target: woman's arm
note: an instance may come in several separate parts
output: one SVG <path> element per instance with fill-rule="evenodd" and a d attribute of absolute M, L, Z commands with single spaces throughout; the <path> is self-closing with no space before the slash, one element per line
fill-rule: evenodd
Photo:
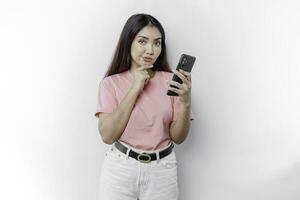
<path fill-rule="evenodd" d="M 183 142 L 187 136 L 190 128 L 190 121 L 191 90 L 191 74 L 188 72 L 181 69 L 180 68 L 180 73 L 177 69 L 172 71 L 181 79 L 183 83 L 181 84 L 175 81 L 171 80 L 172 81 L 167 81 L 167 84 L 173 85 L 177 87 L 178 89 L 169 86 L 168 89 L 177 93 L 179 97 L 178 96 L 179 107 L 177 115 L 176 121 L 171 124 L 170 129 L 170 136 L 173 141 L 177 144 L 179 144 Z"/>
<path fill-rule="evenodd" d="M 186 138 L 188 134 L 190 127 L 190 104 L 180 104 L 177 116 L 176 121 L 173 122 L 170 127 L 170 136 L 173 141 L 177 144 L 181 144 Z"/>
<path fill-rule="evenodd" d="M 130 117 L 132 111 L 135 105 L 137 99 L 139 95 L 142 91 L 145 85 L 148 81 L 150 77 L 147 70 L 153 67 L 153 65 L 140 65 L 137 69 L 133 70 L 134 81 L 131 87 L 125 96 L 121 101 L 119 105 L 113 112 L 103 117 L 102 118 L 100 113 L 99 118 L 99 123 L 98 128 L 102 137 L 102 139 L 105 143 L 110 144 L 114 143 L 122 134 L 126 127 Z"/>
<path fill-rule="evenodd" d="M 125 96 L 117 108 L 111 113 L 103 115 L 100 112 L 99 118 L 98 129 L 104 143 L 111 144 L 115 142 L 122 134 L 126 127 L 130 117 L 132 111 L 138 96 L 139 96 L 139 90 L 133 87 L 132 87 Z"/>

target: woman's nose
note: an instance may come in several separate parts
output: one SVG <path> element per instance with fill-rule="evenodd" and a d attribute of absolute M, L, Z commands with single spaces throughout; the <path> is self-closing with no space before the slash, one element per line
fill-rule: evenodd
<path fill-rule="evenodd" d="M 146 52 L 147 54 L 151 54 L 152 55 L 154 53 L 152 45 L 148 45 L 146 48 Z"/>

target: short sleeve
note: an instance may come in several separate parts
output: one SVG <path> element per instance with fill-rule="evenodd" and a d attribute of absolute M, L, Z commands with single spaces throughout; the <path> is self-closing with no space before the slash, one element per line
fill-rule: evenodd
<path fill-rule="evenodd" d="M 118 104 L 115 95 L 114 89 L 108 81 L 108 77 L 106 77 L 100 82 L 98 90 L 97 103 L 96 107 L 96 111 L 94 115 L 96 117 L 98 117 L 98 114 L 102 112 L 109 113 L 113 112 L 113 111 L 117 106 Z"/>
<path fill-rule="evenodd" d="M 172 121 L 175 121 L 177 119 L 177 115 L 179 108 L 179 100 L 178 96 L 171 96 L 172 104 L 173 112 L 173 116 Z M 194 120 L 193 111 L 192 113 L 192 108 L 189 110 L 191 110 L 190 113 L 190 119 L 191 121 Z"/>

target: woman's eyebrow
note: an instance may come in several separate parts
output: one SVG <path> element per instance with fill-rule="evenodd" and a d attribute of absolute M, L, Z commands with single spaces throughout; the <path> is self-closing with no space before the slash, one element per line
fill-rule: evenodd
<path fill-rule="evenodd" d="M 141 37 L 146 39 L 150 39 L 148 37 L 140 35 L 140 36 L 137 37 Z M 158 40 L 162 38 L 160 37 L 159 37 L 154 40 Z"/>

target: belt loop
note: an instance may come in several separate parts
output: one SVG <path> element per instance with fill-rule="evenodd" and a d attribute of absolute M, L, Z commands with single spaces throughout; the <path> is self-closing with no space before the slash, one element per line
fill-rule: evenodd
<path fill-rule="evenodd" d="M 157 164 L 159 164 L 160 160 L 159 153 L 159 151 L 156 151 Z"/>
<path fill-rule="evenodd" d="M 127 148 L 126 154 L 126 158 L 128 161 L 129 157 L 130 148 Z"/>

